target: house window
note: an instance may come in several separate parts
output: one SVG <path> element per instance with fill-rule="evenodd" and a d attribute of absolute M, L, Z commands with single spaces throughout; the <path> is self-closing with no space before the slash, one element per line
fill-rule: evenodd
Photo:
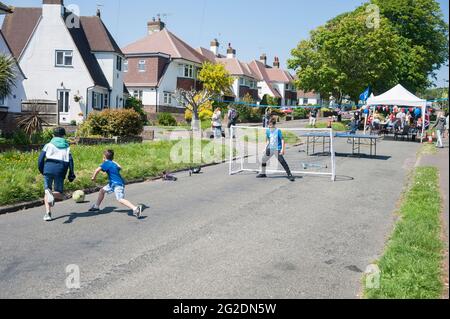
<path fill-rule="evenodd" d="M 146 70 L 146 61 L 144 60 L 140 60 L 138 66 L 139 73 L 140 72 L 145 72 Z"/>
<path fill-rule="evenodd" d="M 6 98 L 1 96 L 0 97 L 0 106 L 6 106 Z"/>
<path fill-rule="evenodd" d="M 124 65 L 123 63 L 124 67 L 124 72 L 128 72 L 128 61 L 124 61 Z"/>
<path fill-rule="evenodd" d="M 133 97 L 141 101 L 142 101 L 143 97 L 143 90 L 134 90 L 133 93 Z"/>
<path fill-rule="evenodd" d="M 99 110 L 103 109 L 104 105 L 104 94 L 99 93 L 95 92 L 93 92 L 92 108 L 95 109 Z"/>
<path fill-rule="evenodd" d="M 309 99 L 308 98 L 304 98 L 303 101 L 303 105 L 308 105 L 309 103 Z"/>
<path fill-rule="evenodd" d="M 164 92 L 164 104 L 167 105 L 171 105 L 172 103 L 172 93 L 168 92 Z"/>
<path fill-rule="evenodd" d="M 59 112 L 62 113 L 68 113 L 69 111 L 69 98 L 70 92 L 66 90 L 59 90 L 58 93 L 58 104 Z"/>
<path fill-rule="evenodd" d="M 122 57 L 118 56 L 116 62 L 116 68 L 118 71 L 122 71 Z"/>
<path fill-rule="evenodd" d="M 184 65 L 184 74 L 183 74 L 185 78 L 194 78 L 194 69 L 193 65 Z"/>
<path fill-rule="evenodd" d="M 109 98 L 108 94 L 105 94 L 104 97 L 104 106 L 107 107 L 109 106 Z"/>
<path fill-rule="evenodd" d="M 69 67 L 73 66 L 73 51 L 56 51 L 56 66 L 59 67 Z"/>

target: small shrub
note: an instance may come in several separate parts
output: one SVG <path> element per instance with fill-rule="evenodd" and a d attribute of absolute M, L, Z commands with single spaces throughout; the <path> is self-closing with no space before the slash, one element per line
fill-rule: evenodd
<path fill-rule="evenodd" d="M 308 111 L 304 108 L 295 108 L 293 112 L 293 116 L 295 120 L 300 119 L 306 119 L 308 116 Z"/>
<path fill-rule="evenodd" d="M 70 123 L 70 125 L 75 126 L 77 125 L 77 122 L 74 120 L 73 119 Z"/>
<path fill-rule="evenodd" d="M 30 143 L 30 138 L 23 130 L 19 130 L 15 132 L 14 133 L 12 136 L 12 140 L 13 144 L 18 145 L 29 145 Z"/>
<path fill-rule="evenodd" d="M 213 115 L 213 112 L 207 109 L 204 110 L 203 110 L 199 113 L 199 117 L 202 122 L 205 121 L 211 120 Z"/>
<path fill-rule="evenodd" d="M 129 109 L 124 109 L 122 110 L 105 110 L 101 112 L 94 112 L 89 115 L 85 123 L 83 123 L 77 133 L 77 136 L 84 136 L 97 135 L 105 137 L 111 137 L 116 136 L 121 137 L 132 136 L 136 136 L 141 134 L 143 130 L 143 123 L 139 115 L 136 111 Z"/>
<path fill-rule="evenodd" d="M 159 113 L 157 116 L 157 120 L 159 125 L 164 126 L 177 126 L 177 122 L 175 118 L 169 113 Z"/>

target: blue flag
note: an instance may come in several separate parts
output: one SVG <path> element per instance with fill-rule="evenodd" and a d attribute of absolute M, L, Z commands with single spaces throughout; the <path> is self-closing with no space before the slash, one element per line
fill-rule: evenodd
<path fill-rule="evenodd" d="M 360 95 L 360 99 L 361 101 L 366 102 L 370 95 L 370 86 L 366 89 L 367 90 Z"/>

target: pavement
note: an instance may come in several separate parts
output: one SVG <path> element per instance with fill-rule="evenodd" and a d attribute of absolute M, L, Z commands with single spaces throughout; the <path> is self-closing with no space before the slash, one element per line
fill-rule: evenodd
<path fill-rule="evenodd" d="M 409 171 L 414 167 L 419 144 L 406 142 L 383 141 L 379 144 L 378 153 L 385 155 L 375 159 L 350 157 L 337 157 L 337 181 L 333 183 L 329 178 L 304 176 L 291 183 L 283 176 L 273 176 L 265 180 L 257 180 L 254 173 L 245 173 L 229 177 L 227 163 L 205 168 L 202 174 L 190 177 L 187 173 L 177 174 L 178 182 L 159 181 L 130 185 L 126 190 L 128 200 L 148 206 L 142 219 L 138 220 L 115 202 L 113 197 L 108 197 L 101 213 L 87 213 L 97 194 L 88 195 L 84 204 L 68 201 L 56 204 L 53 222 L 46 223 L 42 220 L 44 211 L 42 207 L 0 216 L 0 298 L 218 298 L 222 299 L 261 298 L 340 298 L 351 299 L 358 298 L 361 288 L 361 280 L 364 270 L 382 254 L 395 221 L 395 211 Z M 67 270 L 68 265 L 78 265 L 82 284 L 80 289 L 66 288 Z M 349 151 L 345 140 L 335 148 Z"/>

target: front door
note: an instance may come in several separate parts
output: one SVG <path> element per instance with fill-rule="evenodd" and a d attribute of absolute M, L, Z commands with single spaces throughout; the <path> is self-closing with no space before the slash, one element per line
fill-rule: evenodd
<path fill-rule="evenodd" d="M 68 90 L 58 90 L 58 99 L 59 117 L 60 123 L 62 123 L 66 124 L 70 123 L 69 113 L 70 105 L 70 91 Z"/>

